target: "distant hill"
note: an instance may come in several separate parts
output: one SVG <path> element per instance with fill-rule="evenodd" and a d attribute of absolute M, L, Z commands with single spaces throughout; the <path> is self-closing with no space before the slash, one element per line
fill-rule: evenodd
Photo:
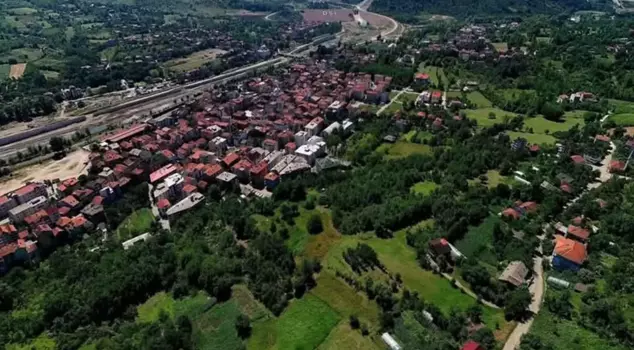
<path fill-rule="evenodd" d="M 458 17 L 497 15 L 516 15 L 535 14 L 556 14 L 581 10 L 601 9 L 605 10 L 607 2 L 603 0 L 597 0 L 593 2 L 582 0 L 374 0 L 370 10 L 381 13 L 387 13 L 404 18 L 413 18 L 423 13 L 448 15 Z"/>

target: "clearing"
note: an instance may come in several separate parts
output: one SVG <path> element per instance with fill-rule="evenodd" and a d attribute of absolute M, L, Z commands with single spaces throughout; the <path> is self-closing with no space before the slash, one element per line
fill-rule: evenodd
<path fill-rule="evenodd" d="M 543 116 L 538 116 L 531 118 L 525 118 L 524 123 L 525 128 L 532 128 L 533 133 L 540 134 L 547 134 L 556 132 L 561 131 L 566 131 L 575 125 L 583 126 L 585 123 L 583 119 L 579 118 L 570 117 L 566 118 L 559 122 L 557 122 L 545 119 Z"/>
<path fill-rule="evenodd" d="M 501 175 L 498 170 L 489 170 L 485 175 L 487 179 L 485 183 L 488 188 L 493 188 L 497 187 L 501 182 L 508 185 L 512 184 L 514 180 L 505 176 Z M 482 181 L 478 178 L 467 181 L 472 185 L 475 184 L 482 184 Z"/>
<path fill-rule="evenodd" d="M 154 220 L 154 216 L 149 208 L 143 208 L 133 212 L 117 227 L 116 234 L 120 241 L 124 241 L 149 231 Z"/>
<path fill-rule="evenodd" d="M 431 181 L 425 181 L 423 182 L 419 182 L 415 184 L 411 187 L 410 191 L 417 194 L 428 195 L 432 193 L 438 186 L 435 182 Z"/>
<path fill-rule="evenodd" d="M 431 154 L 432 148 L 428 145 L 420 144 L 409 142 L 399 140 L 392 144 L 390 143 L 384 143 L 377 148 L 376 152 L 382 153 L 386 159 L 395 159 L 407 157 L 414 154 Z"/>
<path fill-rule="evenodd" d="M 510 131 L 506 134 L 513 140 L 518 138 L 522 138 L 526 139 L 529 143 L 533 144 L 546 145 L 554 145 L 556 141 L 556 138 L 550 135 L 521 132 Z"/>
<path fill-rule="evenodd" d="M 487 127 L 491 126 L 495 124 L 499 124 L 504 122 L 506 115 L 510 119 L 517 115 L 511 112 L 505 111 L 499 108 L 495 107 L 490 107 L 488 108 L 483 108 L 464 110 L 468 118 L 475 119 L 480 127 Z M 489 116 L 490 113 L 494 113 L 495 117 L 491 119 Z"/>
<path fill-rule="evenodd" d="M 17 64 L 11 65 L 10 70 L 9 77 L 14 79 L 18 79 L 22 77 L 25 71 L 27 63 L 19 63 Z"/>
<path fill-rule="evenodd" d="M 206 50 L 200 51 L 193 53 L 185 58 L 175 59 L 166 62 L 166 66 L 171 70 L 177 72 L 186 72 L 194 70 L 200 67 L 206 63 L 213 60 L 223 54 L 227 52 L 219 49 L 208 49 Z"/>
<path fill-rule="evenodd" d="M 447 99 L 456 98 L 464 101 L 465 98 L 472 104 L 476 106 L 475 108 L 489 108 L 493 107 L 492 103 L 479 91 L 474 91 L 466 93 L 458 91 L 451 91 L 447 92 Z"/>
<path fill-rule="evenodd" d="M 466 235 L 461 240 L 457 241 L 455 245 L 458 250 L 462 252 L 465 256 L 479 260 L 493 266 L 497 266 L 497 259 L 493 249 L 493 236 L 492 234 L 494 225 L 500 222 L 500 218 L 492 215 L 485 219 L 483 223 L 476 227 L 470 227 Z"/>
<path fill-rule="evenodd" d="M 0 193 L 6 193 L 15 190 L 29 182 L 41 182 L 48 180 L 66 179 L 72 177 L 76 177 L 87 172 L 87 168 L 88 158 L 90 153 L 83 150 L 79 150 L 68 154 L 64 159 L 30 166 L 18 170 L 9 176 L 6 181 L 0 182 Z"/>

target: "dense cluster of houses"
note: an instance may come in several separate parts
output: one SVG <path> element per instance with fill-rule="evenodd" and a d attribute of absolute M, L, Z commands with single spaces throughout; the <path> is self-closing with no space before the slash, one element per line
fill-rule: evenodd
<path fill-rule="evenodd" d="M 327 157 L 326 139 L 335 132 L 343 136 L 352 132 L 353 123 L 348 117 L 358 112 L 352 100 L 381 104 L 392 78 L 377 75 L 346 73 L 315 65 L 295 65 L 278 77 L 257 78 L 235 88 L 225 88 L 208 93 L 195 103 L 198 107 L 186 106 L 103 136 L 89 158 L 90 174 L 81 181 L 76 178 L 65 179 L 54 186 L 34 182 L 0 198 L 0 218 L 5 220 L 0 232 L 0 272 L 6 271 L 12 265 L 36 257 L 38 248 L 49 250 L 70 236 L 78 236 L 105 222 L 104 205 L 117 201 L 130 186 L 144 182 L 150 183 L 150 197 L 160 215 L 168 219 L 200 203 L 209 186 L 215 185 L 222 189 L 241 187 L 245 195 L 270 196 L 270 191 L 286 176 L 307 171 L 318 171 L 348 164 L 335 158 Z"/>

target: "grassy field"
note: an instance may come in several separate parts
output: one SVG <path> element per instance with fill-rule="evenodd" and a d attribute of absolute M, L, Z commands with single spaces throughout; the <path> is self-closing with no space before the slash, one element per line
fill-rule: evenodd
<path fill-rule="evenodd" d="M 362 242 L 371 246 L 376 252 L 386 269 L 392 273 L 400 273 L 404 284 L 410 291 L 418 292 L 423 299 L 434 304 L 447 313 L 454 307 L 465 309 L 477 301 L 473 298 L 452 287 L 449 281 L 429 271 L 423 269 L 419 266 L 414 249 L 408 246 L 406 242 L 405 231 L 401 230 L 395 233 L 394 238 L 385 240 L 369 234 L 353 236 L 344 236 L 338 245 L 332 248 L 323 264 L 326 271 L 339 271 L 349 274 L 353 274 L 352 270 L 343 259 L 343 253 L 348 247 L 353 247 Z M 497 323 L 504 328 L 505 322 L 502 311 L 484 307 L 484 319 L 486 324 L 494 330 Z M 423 224 L 431 224 L 430 220 Z M 507 335 L 499 335 L 502 339 Z M 505 328 L 504 332 L 509 331 Z"/>
<path fill-rule="evenodd" d="M 510 131 L 506 134 L 513 140 L 519 138 L 523 138 L 527 140 L 530 144 L 550 145 L 555 144 L 556 138 L 550 135 L 542 134 L 529 133 L 521 132 Z"/>
<path fill-rule="evenodd" d="M 386 159 L 394 159 L 403 158 L 409 156 L 413 154 L 429 154 L 432 152 L 432 148 L 427 145 L 408 142 L 402 141 L 399 140 L 392 144 L 388 143 L 385 143 L 379 146 L 376 151 L 383 154 Z"/>
<path fill-rule="evenodd" d="M 584 126 L 584 120 L 579 118 L 564 118 L 562 122 L 557 122 L 551 121 L 546 119 L 541 116 L 537 116 L 532 118 L 525 118 L 524 124 L 526 128 L 532 128 L 534 133 L 539 134 L 553 133 L 559 131 L 566 131 L 575 125 L 579 124 L 580 126 Z"/>
<path fill-rule="evenodd" d="M 623 100 L 609 99 L 608 104 L 610 108 L 614 114 L 633 113 L 634 113 L 634 102 L 627 101 Z"/>
<path fill-rule="evenodd" d="M 235 321 L 241 312 L 239 305 L 233 298 L 228 301 L 215 306 L 195 319 L 193 322 L 193 331 L 192 337 L 195 348 L 213 350 L 238 350 L 243 349 L 244 345 L 242 340 L 238 335 L 235 326 Z"/>
<path fill-rule="evenodd" d="M 313 349 L 320 345 L 328 336 L 333 328 L 340 322 L 341 316 L 326 303 L 317 297 L 309 293 L 299 300 L 294 300 L 288 308 L 276 319 L 270 319 L 253 325 L 253 332 L 247 344 L 247 349 Z"/>
<path fill-rule="evenodd" d="M 468 118 L 475 119 L 480 127 L 486 127 L 505 122 L 504 121 L 504 116 L 511 118 L 515 116 L 515 114 L 511 112 L 508 112 L 496 107 L 492 107 L 488 108 L 480 108 L 472 110 L 464 110 Z M 495 115 L 495 119 L 489 119 L 489 115 L 492 111 Z"/>
<path fill-rule="evenodd" d="M 422 182 L 419 182 L 413 185 L 410 191 L 417 194 L 428 195 L 432 193 L 438 186 L 435 182 L 431 181 L 426 181 Z"/>
<path fill-rule="evenodd" d="M 493 228 L 496 223 L 500 222 L 500 218 L 492 215 L 485 219 L 483 223 L 476 227 L 471 227 L 465 236 L 455 244 L 456 248 L 462 252 L 466 256 L 470 258 L 475 258 L 493 266 L 497 265 L 497 259 L 493 250 Z"/>
<path fill-rule="evenodd" d="M 501 89 L 497 91 L 502 94 L 505 99 L 510 100 L 515 100 L 519 98 L 522 93 L 530 94 L 534 94 L 535 90 L 512 89 Z"/>
<path fill-rule="evenodd" d="M 634 124 L 634 113 L 622 113 L 618 114 L 614 114 L 610 116 L 610 120 L 614 121 L 617 125 L 624 126 L 633 126 Z"/>
<path fill-rule="evenodd" d="M 464 99 L 463 95 L 466 95 L 466 99 L 471 103 L 477 106 L 477 108 L 491 108 L 492 104 L 482 93 L 478 91 L 474 91 L 464 94 L 459 91 L 450 91 L 446 93 L 448 99 L 453 98 L 457 98 L 461 100 Z"/>
<path fill-rule="evenodd" d="M 493 188 L 497 187 L 500 183 L 504 183 L 510 186 L 513 182 L 513 179 L 501 175 L 498 170 L 489 170 L 485 175 L 487 179 L 486 184 L 488 188 Z M 468 180 L 471 185 L 476 184 L 482 184 L 479 178 Z"/>
<path fill-rule="evenodd" d="M 134 212 L 120 224 L 116 231 L 116 234 L 119 240 L 123 241 L 144 233 L 148 231 L 154 221 L 154 216 L 149 208 L 143 208 Z"/>
<path fill-rule="evenodd" d="M 207 50 L 199 51 L 192 54 L 184 58 L 171 60 L 166 62 L 166 67 L 176 72 L 186 72 L 191 71 L 200 67 L 204 64 L 216 58 L 220 54 L 224 53 L 224 51 L 216 49 L 209 49 Z"/>

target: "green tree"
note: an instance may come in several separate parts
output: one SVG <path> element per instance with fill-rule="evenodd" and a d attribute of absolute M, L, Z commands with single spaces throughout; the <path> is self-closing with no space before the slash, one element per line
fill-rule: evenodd
<path fill-rule="evenodd" d="M 241 314 L 236 318 L 235 323 L 235 327 L 237 331 L 239 336 L 244 339 L 248 338 L 250 336 L 251 332 L 251 326 L 250 322 L 249 317 L 243 314 Z"/>
<path fill-rule="evenodd" d="M 505 315 L 507 319 L 522 320 L 527 316 L 528 310 L 532 300 L 532 297 L 527 287 L 523 286 L 523 287 L 518 288 L 508 294 L 505 309 Z"/>
<path fill-rule="evenodd" d="M 312 214 L 307 223 L 307 231 L 311 234 L 317 234 L 323 231 L 323 226 L 322 222 L 321 217 L 320 215 L 315 213 L 316 214 Z"/>

